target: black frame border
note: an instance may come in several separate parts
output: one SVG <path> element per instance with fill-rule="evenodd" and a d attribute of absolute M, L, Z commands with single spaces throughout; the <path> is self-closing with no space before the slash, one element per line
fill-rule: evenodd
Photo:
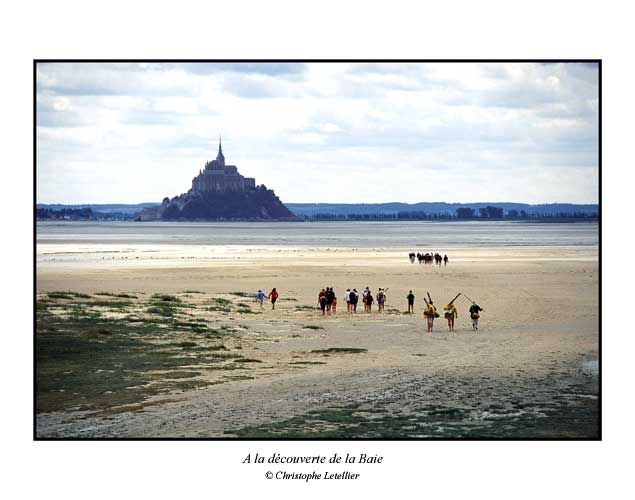
<path fill-rule="evenodd" d="M 603 411 L 602 398 L 602 59 L 405 59 L 241 59 L 73 59 L 61 58 L 59 59 L 33 59 L 33 204 L 32 209 L 33 231 L 33 291 L 32 295 L 33 323 L 32 351 L 33 355 L 33 441 L 191 441 L 306 441 L 363 442 L 410 441 L 415 442 L 438 441 L 480 441 L 484 442 L 503 441 L 602 441 L 602 415 Z M 598 65 L 598 262 L 598 361 L 598 437 L 571 438 L 567 437 L 523 438 L 506 437 L 502 438 L 357 438 L 348 439 L 328 438 L 239 438 L 221 437 L 188 438 L 172 437 L 163 438 L 155 437 L 105 437 L 101 438 L 93 437 L 38 437 L 36 407 L 37 389 L 36 320 L 37 288 L 37 227 L 36 216 L 37 194 L 37 65 L 51 63 L 226 63 L 526 63 L 530 64 L 551 63 L 593 63 Z"/>

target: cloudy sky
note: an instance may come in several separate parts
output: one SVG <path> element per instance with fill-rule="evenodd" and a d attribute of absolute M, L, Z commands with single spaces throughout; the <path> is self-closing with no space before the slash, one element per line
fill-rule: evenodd
<path fill-rule="evenodd" d="M 262 64 L 251 63 L 169 64 L 51 64 L 37 64 L 37 202 L 42 203 L 132 203 L 156 201 L 185 192 L 206 160 L 215 158 L 220 134 L 227 163 L 237 165 L 240 172 L 271 188 L 286 202 L 409 202 L 432 201 L 465 202 L 489 201 L 598 203 L 598 68 L 593 64 L 360 63 Z"/>

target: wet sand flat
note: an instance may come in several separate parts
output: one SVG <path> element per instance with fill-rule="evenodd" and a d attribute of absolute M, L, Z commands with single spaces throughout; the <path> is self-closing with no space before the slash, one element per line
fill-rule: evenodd
<path fill-rule="evenodd" d="M 38 335 L 44 335 L 46 349 L 56 349 L 56 341 L 82 325 L 98 324 L 109 333 L 85 337 L 86 345 L 113 343 L 124 334 L 138 352 L 149 346 L 170 357 L 170 366 L 144 374 L 139 385 L 151 382 L 157 389 L 130 398 L 127 387 L 106 388 L 91 405 L 94 394 L 82 395 L 81 380 L 74 386 L 75 400 L 64 387 L 65 376 L 56 357 L 43 357 L 56 380 L 46 388 L 56 393 L 38 395 L 43 403 L 37 414 L 37 434 L 42 437 L 330 437 L 342 438 L 446 437 L 597 437 L 597 373 L 592 364 L 598 357 L 598 256 L 596 247 L 506 247 L 451 250 L 448 266 L 410 264 L 405 248 L 334 249 L 168 246 L 97 247 L 53 244 L 38 246 L 37 293 L 42 304 Z M 361 302 L 356 315 L 348 314 L 341 299 L 336 314 L 322 317 L 316 306 L 317 293 L 324 286 L 333 286 L 339 298 L 347 288 L 389 288 L 385 313 L 364 314 Z M 435 321 L 435 332 L 426 334 L 422 310 L 426 290 L 440 307 L 461 291 L 484 307 L 479 332 L 472 332 L 467 311 L 470 303 L 462 297 L 456 300 L 459 312 L 455 333 L 449 333 L 443 317 Z M 261 312 L 252 297 L 260 287 L 267 292 L 275 286 L 281 294 L 274 312 L 267 303 Z M 161 316 L 161 302 L 168 293 L 178 303 L 168 316 Z M 405 314 L 407 292 L 414 290 L 416 315 Z M 223 353 L 209 354 L 222 343 Z M 54 295 L 68 290 L 77 295 Z M 118 322 L 109 332 L 108 321 Z M 177 379 L 181 385 L 163 382 Z"/>

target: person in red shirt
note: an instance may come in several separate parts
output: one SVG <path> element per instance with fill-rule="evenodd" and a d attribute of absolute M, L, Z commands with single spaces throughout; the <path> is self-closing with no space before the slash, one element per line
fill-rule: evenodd
<path fill-rule="evenodd" d="M 271 301 L 272 305 L 272 309 L 275 309 L 275 303 L 278 298 L 279 295 L 276 289 L 277 288 L 273 288 L 269 294 L 268 297 Z"/>

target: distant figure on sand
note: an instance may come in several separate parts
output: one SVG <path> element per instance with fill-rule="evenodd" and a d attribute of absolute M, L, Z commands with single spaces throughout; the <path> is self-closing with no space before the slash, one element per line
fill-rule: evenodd
<path fill-rule="evenodd" d="M 319 292 L 318 296 L 317 303 L 321 310 L 323 316 L 325 313 L 326 305 L 327 303 L 326 292 L 324 288 Z"/>
<path fill-rule="evenodd" d="M 335 294 L 332 287 L 328 287 L 326 291 L 327 305 L 327 312 L 330 314 L 333 308 L 333 304 L 335 300 Z"/>
<path fill-rule="evenodd" d="M 362 296 L 362 300 L 364 304 L 364 308 L 365 312 L 369 312 L 368 302 L 367 301 L 367 297 L 370 293 L 370 291 L 369 287 L 366 287 L 364 291 L 363 289 Z"/>
<path fill-rule="evenodd" d="M 366 312 L 371 313 L 372 307 L 372 305 L 374 301 L 374 299 L 371 292 L 369 290 L 368 292 L 364 298 L 366 308 Z"/>
<path fill-rule="evenodd" d="M 266 297 L 265 293 L 261 290 L 258 290 L 257 296 L 256 297 L 256 301 L 259 302 L 261 311 L 263 308 L 264 299 L 266 298 Z"/>
<path fill-rule="evenodd" d="M 275 309 L 275 303 L 277 300 L 279 296 L 279 295 L 275 287 L 274 287 L 269 294 L 268 297 L 271 301 L 272 305 L 272 310 Z"/>
<path fill-rule="evenodd" d="M 409 293 L 406 298 L 407 298 L 408 308 L 408 313 L 413 314 L 414 312 L 414 303 L 415 297 L 412 291 L 410 289 Z"/>
<path fill-rule="evenodd" d="M 319 305 L 321 310 L 322 308 L 322 317 L 326 311 L 326 293 L 323 288 L 322 290 L 318 296 L 318 307 Z"/>
<path fill-rule="evenodd" d="M 333 296 L 331 307 L 332 314 L 336 314 L 337 304 L 337 298 L 332 290 Z"/>
<path fill-rule="evenodd" d="M 444 316 L 448 322 L 448 327 L 450 332 L 454 332 L 454 321 L 458 314 L 456 307 L 451 302 L 444 307 Z"/>
<path fill-rule="evenodd" d="M 359 299 L 359 295 L 357 290 L 355 289 L 354 288 L 350 294 L 351 312 L 356 313 L 357 304 Z"/>
<path fill-rule="evenodd" d="M 386 299 L 385 289 L 379 288 L 377 295 L 378 310 L 379 312 L 383 312 Z"/>
<path fill-rule="evenodd" d="M 443 258 L 444 264 L 446 266 L 447 266 L 448 260 L 449 260 L 447 254 L 445 254 Z"/>
<path fill-rule="evenodd" d="M 330 287 L 326 287 L 325 298 L 326 296 L 326 310 L 327 314 L 330 314 L 331 306 L 332 302 L 331 293 Z"/>
<path fill-rule="evenodd" d="M 427 332 L 433 332 L 433 324 L 434 320 L 438 315 L 436 308 L 431 300 L 429 302 L 424 299 L 426 305 L 424 309 L 424 315 L 427 320 Z"/>
<path fill-rule="evenodd" d="M 351 311 L 351 305 L 350 298 L 351 290 L 349 289 L 347 289 L 345 293 L 345 298 L 347 306 L 347 312 L 350 313 Z"/>
<path fill-rule="evenodd" d="M 474 302 L 472 302 L 472 305 L 469 310 L 471 319 L 472 321 L 473 330 L 478 330 L 478 322 L 480 315 L 479 313 L 484 310 L 481 307 Z"/>

